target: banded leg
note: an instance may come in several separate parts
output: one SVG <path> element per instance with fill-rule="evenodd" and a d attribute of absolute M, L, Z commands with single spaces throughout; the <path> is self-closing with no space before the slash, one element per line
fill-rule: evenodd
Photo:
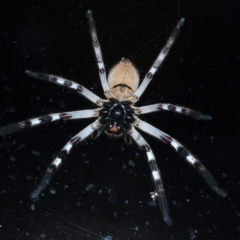
<path fill-rule="evenodd" d="M 63 120 L 68 120 L 79 119 L 97 117 L 99 116 L 99 109 L 91 109 L 89 110 L 83 110 L 70 112 L 56 113 L 51 114 L 44 116 L 30 119 L 20 122 L 10 125 L 3 127 L 0 130 L 0 136 L 3 136 L 18 131 L 22 129 L 25 129 L 29 127 L 32 127 L 45 124 L 45 123 L 49 123 L 54 121 L 62 119 Z"/>
<path fill-rule="evenodd" d="M 59 77 L 53 75 L 45 74 L 47 73 L 36 72 L 29 70 L 25 70 L 25 73 L 29 76 L 40 80 L 49 81 L 56 84 L 66 87 L 67 87 L 76 91 L 83 96 L 92 102 L 101 107 L 103 100 L 89 90 L 75 82 Z"/>
<path fill-rule="evenodd" d="M 154 181 L 155 191 L 155 195 L 158 199 L 159 206 L 161 210 L 163 216 L 163 220 L 170 226 L 173 224 L 169 215 L 169 211 L 166 197 L 164 188 L 159 169 L 156 162 L 154 155 L 150 147 L 146 141 L 134 127 L 133 126 L 131 130 L 129 133 L 136 143 L 139 145 L 142 150 L 146 152 L 148 160 L 149 165 L 152 172 L 152 176 Z"/>
<path fill-rule="evenodd" d="M 86 14 L 88 18 L 89 22 L 90 31 L 94 49 L 95 55 L 97 59 L 97 63 L 101 82 L 104 92 L 105 95 L 108 99 L 110 96 L 110 89 L 107 80 L 105 68 L 102 56 L 100 45 L 98 40 L 97 33 L 94 20 L 93 17 L 92 11 L 90 10 L 88 10 Z"/>
<path fill-rule="evenodd" d="M 212 190 L 216 192 L 219 196 L 224 197 L 228 196 L 226 195 L 228 194 L 224 190 L 219 187 L 217 182 L 207 170 L 202 163 L 195 158 L 189 151 L 176 140 L 170 136 L 160 130 L 145 122 L 141 120 L 139 120 L 134 123 L 134 125 L 143 131 L 157 138 L 163 142 L 171 145 L 176 151 L 180 153 L 180 155 L 196 169 L 207 183 Z"/>
<path fill-rule="evenodd" d="M 47 169 L 47 170 L 37 187 L 30 195 L 31 200 L 32 199 L 38 199 L 39 196 L 42 192 L 48 185 L 53 175 L 59 168 L 61 164 L 68 154 L 72 148 L 74 146 L 83 140 L 91 134 L 99 127 L 99 125 L 98 121 L 95 121 L 95 122 L 91 124 L 81 131 L 76 135 L 72 138 L 68 142 L 63 148 Z"/>
<path fill-rule="evenodd" d="M 138 115 L 143 114 L 159 111 L 164 110 L 182 114 L 187 115 L 196 119 L 201 120 L 210 120 L 213 118 L 209 115 L 203 114 L 199 112 L 192 110 L 191 109 L 175 105 L 163 103 L 158 103 L 160 104 L 155 104 L 139 107 L 136 108 L 135 113 L 136 114 Z"/>
<path fill-rule="evenodd" d="M 145 76 L 141 84 L 137 90 L 132 98 L 133 102 L 136 102 L 145 90 L 152 79 L 157 70 L 160 66 L 167 55 L 174 42 L 176 39 L 185 20 L 184 18 L 181 18 L 178 22 L 176 26 L 168 39 L 166 44 L 159 54 L 149 71 Z"/>

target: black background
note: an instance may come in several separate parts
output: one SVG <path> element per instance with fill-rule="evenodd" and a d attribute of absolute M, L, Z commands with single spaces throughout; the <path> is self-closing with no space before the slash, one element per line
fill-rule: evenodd
<path fill-rule="evenodd" d="M 150 205 L 150 192 L 154 190 L 150 172 L 145 154 L 135 145 L 126 145 L 122 139 L 110 139 L 103 135 L 94 141 L 89 138 L 73 150 L 38 201 L 33 203 L 28 196 L 34 188 L 55 155 L 70 138 L 94 120 L 92 119 L 75 121 L 57 122 L 15 133 L 0 139 L 1 183 L 0 239 L 101 239 L 101 236 L 113 239 L 240 239 L 239 178 L 240 143 L 239 139 L 240 39 L 239 2 L 223 0 L 181 1 L 172 0 L 156 1 L 68 1 L 59 0 L 46 3 L 5 1 L 1 8 L 2 29 L 1 34 L 0 99 L 0 126 L 51 113 L 94 108 L 93 104 L 68 89 L 27 77 L 23 72 L 27 69 L 54 74 L 78 82 L 99 96 L 103 95 L 89 33 L 88 22 L 85 13 L 88 8 L 93 10 L 103 55 L 107 71 L 123 57 L 129 57 L 138 68 L 142 79 L 148 70 L 165 42 L 179 17 L 185 17 L 186 21 L 176 42 L 157 74 L 137 104 L 139 106 L 161 102 L 171 103 L 189 107 L 212 115 L 212 121 L 205 122 L 168 112 L 161 112 L 142 116 L 142 119 L 162 130 L 178 140 L 199 158 L 228 193 L 227 198 L 222 198 L 215 194 L 190 165 L 168 146 L 149 136 L 142 134 L 152 147 L 161 171 L 168 200 L 173 225 L 169 228 L 163 221 L 159 207 Z M 109 199 L 109 191 L 114 191 L 117 195 L 116 199 Z M 86 190 L 90 183 L 94 185 L 90 190 Z"/>

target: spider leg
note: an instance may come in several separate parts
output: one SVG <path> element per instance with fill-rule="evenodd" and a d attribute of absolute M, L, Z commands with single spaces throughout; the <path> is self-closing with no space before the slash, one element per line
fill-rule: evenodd
<path fill-rule="evenodd" d="M 30 127 L 32 127 L 40 125 L 62 119 L 63 120 L 68 120 L 79 119 L 97 117 L 99 116 L 99 109 L 92 109 L 88 110 L 84 110 L 69 112 L 55 113 L 44 116 L 33 118 L 16 123 L 0 128 L 0 136 L 2 136 Z"/>
<path fill-rule="evenodd" d="M 213 118 L 209 115 L 203 114 L 199 112 L 192 110 L 191 109 L 175 105 L 163 103 L 157 103 L 159 104 L 155 104 L 139 107 L 138 106 L 135 110 L 135 114 L 139 115 L 163 110 L 169 111 L 186 115 L 194 118 L 200 120 L 210 120 Z"/>
<path fill-rule="evenodd" d="M 92 92 L 86 88 L 74 82 L 57 76 L 51 75 L 44 73 L 39 72 L 35 72 L 31 70 L 25 70 L 25 72 L 28 76 L 33 77 L 40 80 L 49 81 L 53 83 L 73 89 L 86 98 L 100 107 L 103 101 L 103 100 L 96 95 Z"/>
<path fill-rule="evenodd" d="M 96 58 L 97 58 L 97 62 L 99 73 L 100 78 L 104 93 L 107 98 L 111 95 L 109 86 L 107 80 L 105 68 L 102 56 L 100 45 L 98 40 L 97 33 L 94 20 L 93 17 L 92 11 L 90 10 L 89 9 L 86 13 L 87 17 L 88 17 L 90 30 L 92 40 Z"/>
<path fill-rule="evenodd" d="M 150 147 L 146 141 L 134 127 L 133 126 L 131 130 L 129 133 L 134 140 L 140 147 L 142 150 L 146 152 L 148 160 L 149 165 L 152 172 L 152 176 L 154 181 L 156 195 L 158 199 L 159 206 L 161 210 L 163 217 L 164 221 L 170 226 L 173 224 L 169 215 L 169 211 L 166 197 L 164 188 L 159 169 L 156 162 L 154 155 Z"/>
<path fill-rule="evenodd" d="M 185 20 L 184 18 L 181 18 L 178 22 L 176 26 L 168 39 L 166 44 L 160 52 L 152 66 L 149 71 L 145 76 L 141 84 L 137 90 L 132 98 L 133 102 L 136 102 L 145 90 L 152 79 L 157 70 L 160 66 L 167 55 L 169 51 L 176 39 Z"/>
<path fill-rule="evenodd" d="M 133 123 L 136 127 L 149 134 L 157 138 L 163 142 L 169 144 L 183 157 L 200 173 L 203 178 L 208 184 L 212 190 L 216 192 L 219 196 L 224 197 L 228 196 L 226 195 L 228 194 L 224 190 L 219 187 L 217 182 L 207 170 L 202 163 L 195 158 L 189 151 L 176 140 L 170 136 L 158 129 L 147 123 L 143 121 L 138 119 L 135 123 Z"/>
<path fill-rule="evenodd" d="M 69 153 L 73 146 L 77 144 L 83 140 L 91 134 L 95 129 L 99 128 L 99 124 L 97 119 L 96 121 L 89 125 L 88 126 L 73 137 L 67 143 L 48 167 L 46 172 L 42 178 L 36 189 L 30 194 L 30 198 L 33 199 L 37 199 L 41 193 L 48 185 L 53 175 L 59 168 L 61 164 L 66 158 L 68 153 Z"/>

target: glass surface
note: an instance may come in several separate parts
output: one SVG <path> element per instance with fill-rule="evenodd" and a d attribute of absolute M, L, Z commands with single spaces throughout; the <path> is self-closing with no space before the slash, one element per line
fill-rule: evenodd
<path fill-rule="evenodd" d="M 140 118 L 174 137 L 199 159 L 213 175 L 219 184 L 228 194 L 227 198 L 222 198 L 212 191 L 197 172 L 169 146 L 146 134 L 142 134 L 153 150 L 162 176 L 173 225 L 169 228 L 163 220 L 158 204 L 152 201 L 150 193 L 154 192 L 153 182 L 145 153 L 140 150 L 136 144 L 127 145 L 123 139 L 111 139 L 103 134 L 95 140 L 89 138 L 73 149 L 38 200 L 33 202 L 29 197 L 54 157 L 71 137 L 93 121 L 93 119 L 56 122 L 14 133 L 0 138 L 0 176 L 1 180 L 0 233 L 0 240 L 57 239 L 203 239 L 240 239 L 239 178 L 239 136 L 240 40 L 239 1 L 180 1 L 171 0 L 167 1 L 142 1 L 138 3 L 124 3 L 120 1 L 52 1 L 48 3 L 32 3 L 5 1 L 0 8 L 2 25 L 0 41 L 1 51 L 0 90 L 0 126 L 51 113 L 95 108 L 95 105 L 69 89 L 28 77 L 23 72 L 27 69 L 43 72 L 63 77 L 78 82 L 99 96 L 104 97 L 89 32 L 86 10 L 92 8 L 107 72 L 123 57 L 129 57 L 139 70 L 142 80 L 180 17 L 185 17 L 185 22 L 173 48 L 136 105 L 141 106 L 157 103 L 170 103 L 191 108 L 213 116 L 212 120 L 207 122 L 165 111 L 140 116 Z"/>

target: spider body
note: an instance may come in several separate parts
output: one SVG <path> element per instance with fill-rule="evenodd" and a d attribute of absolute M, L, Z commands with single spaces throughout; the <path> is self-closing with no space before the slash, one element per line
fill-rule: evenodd
<path fill-rule="evenodd" d="M 104 102 L 103 107 L 99 112 L 100 116 L 99 122 L 105 130 L 105 133 L 110 136 L 115 137 L 121 137 L 124 133 L 124 137 L 131 129 L 131 125 L 136 119 L 134 116 L 134 111 L 132 108 L 132 103 L 129 101 L 118 101 L 118 100 L 114 98 L 110 98 L 108 102 Z"/>
<path fill-rule="evenodd" d="M 75 82 L 56 76 L 29 70 L 25 71 L 28 76 L 45 81 L 49 81 L 55 84 L 69 88 L 96 104 L 99 107 L 95 109 L 81 110 L 69 112 L 53 113 L 46 116 L 34 118 L 30 119 L 7 126 L 0 129 L 0 135 L 6 135 L 25 128 L 36 126 L 59 120 L 70 120 L 88 118 L 97 118 L 94 122 L 83 129 L 69 140 L 52 162 L 36 188 L 30 195 L 31 199 L 38 199 L 43 190 L 47 187 L 53 175 L 59 168 L 72 148 L 86 138 L 91 135 L 96 138 L 103 132 L 112 137 L 123 137 L 128 144 L 133 140 L 146 153 L 154 184 L 154 192 L 151 193 L 153 199 L 157 200 L 165 222 L 170 226 L 172 222 L 169 213 L 168 205 L 159 168 L 158 168 L 155 157 L 150 147 L 146 141 L 136 129 L 137 128 L 161 141 L 169 145 L 175 150 L 191 165 L 198 171 L 207 183 L 219 196 L 224 197 L 227 195 L 225 191 L 219 187 L 216 181 L 206 169 L 201 162 L 194 157 L 184 146 L 175 139 L 162 131 L 142 120 L 138 116 L 144 114 L 160 111 L 161 110 L 170 111 L 189 116 L 199 120 L 211 120 L 211 117 L 187 108 L 165 103 L 159 103 L 140 107 L 136 107 L 135 104 L 147 87 L 157 70 L 164 60 L 175 40 L 184 22 L 184 18 L 180 19 L 169 38 L 166 44 L 160 52 L 150 69 L 139 86 L 139 75 L 137 70 L 129 60 L 123 58 L 119 63 L 114 66 L 110 72 L 107 80 L 106 73 L 98 40 L 95 25 L 90 9 L 87 13 L 94 50 L 96 55 L 99 74 L 104 93 L 107 99 L 102 99 L 83 86 Z"/>

